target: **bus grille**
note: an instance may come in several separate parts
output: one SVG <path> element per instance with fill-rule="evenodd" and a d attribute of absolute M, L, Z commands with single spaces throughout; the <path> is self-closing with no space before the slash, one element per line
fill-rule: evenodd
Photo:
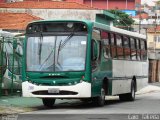
<path fill-rule="evenodd" d="M 69 91 L 65 91 L 63 90 L 58 93 L 48 93 L 48 90 L 44 90 L 42 91 L 38 91 L 32 92 L 32 94 L 37 95 L 77 95 L 78 93 L 77 92 Z"/>

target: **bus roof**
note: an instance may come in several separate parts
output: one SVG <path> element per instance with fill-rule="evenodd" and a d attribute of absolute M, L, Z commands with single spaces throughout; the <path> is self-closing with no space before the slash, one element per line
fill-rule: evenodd
<path fill-rule="evenodd" d="M 146 39 L 146 35 L 141 34 L 134 32 L 129 31 L 122 29 L 111 26 L 105 25 L 100 23 L 94 22 L 94 27 L 103 29 L 109 31 L 118 33 L 130 36 L 137 38 Z"/>
<path fill-rule="evenodd" d="M 146 39 L 146 35 L 141 34 L 134 32 L 129 31 L 122 29 L 111 26 L 96 22 L 94 22 L 87 20 L 40 20 L 32 22 L 33 23 L 50 22 L 83 22 L 89 25 L 89 24 L 93 24 L 94 27 L 102 29 L 109 31 L 118 33 L 130 36 L 137 38 Z"/>
<path fill-rule="evenodd" d="M 0 30 L 0 37 L 14 37 L 14 34 L 13 34 L 9 32 Z"/>

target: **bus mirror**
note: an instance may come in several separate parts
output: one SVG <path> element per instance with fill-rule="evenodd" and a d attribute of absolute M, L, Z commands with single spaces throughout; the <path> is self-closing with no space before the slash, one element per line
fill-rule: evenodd
<path fill-rule="evenodd" d="M 95 41 L 97 40 L 92 39 L 92 50 L 91 53 L 92 51 L 91 55 L 92 53 L 91 58 L 94 62 L 98 57 L 98 42 Z"/>

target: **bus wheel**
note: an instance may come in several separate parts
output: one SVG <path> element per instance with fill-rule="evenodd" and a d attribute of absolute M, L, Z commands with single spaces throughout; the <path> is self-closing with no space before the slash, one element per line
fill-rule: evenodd
<path fill-rule="evenodd" d="M 42 101 L 44 106 L 52 108 L 50 107 L 54 107 L 53 106 L 55 102 L 55 99 L 51 98 L 43 98 Z"/>
<path fill-rule="evenodd" d="M 136 89 L 135 91 L 136 85 L 136 84 L 134 80 L 132 80 L 131 85 L 131 92 L 126 94 L 120 94 L 119 96 L 120 100 L 125 101 L 134 101 L 135 99 L 135 95 Z"/>
<path fill-rule="evenodd" d="M 93 104 L 97 106 L 104 106 L 105 102 L 105 92 L 104 88 L 101 88 L 101 95 L 97 97 L 93 98 Z"/>

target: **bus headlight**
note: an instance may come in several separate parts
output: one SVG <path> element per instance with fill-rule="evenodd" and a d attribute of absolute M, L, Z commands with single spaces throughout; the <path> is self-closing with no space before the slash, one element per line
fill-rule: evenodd
<path fill-rule="evenodd" d="M 84 80 L 80 80 L 80 83 L 84 82 L 82 81 Z"/>
<path fill-rule="evenodd" d="M 34 86 L 33 85 L 29 85 L 28 88 L 28 90 L 34 90 Z"/>

